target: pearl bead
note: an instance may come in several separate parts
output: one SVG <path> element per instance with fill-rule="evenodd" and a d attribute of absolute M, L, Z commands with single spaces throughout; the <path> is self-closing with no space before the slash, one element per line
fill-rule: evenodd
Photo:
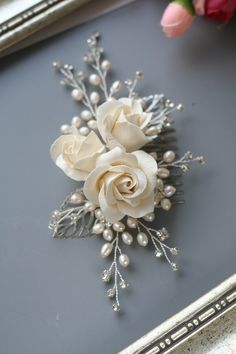
<path fill-rule="evenodd" d="M 165 198 L 161 200 L 161 205 L 162 209 L 163 209 L 167 211 L 169 211 L 171 207 L 171 201 L 169 199 Z"/>
<path fill-rule="evenodd" d="M 115 92 L 116 93 L 120 91 L 122 87 L 122 85 L 120 81 L 115 81 L 112 85 L 112 92 Z"/>
<path fill-rule="evenodd" d="M 140 246 L 145 247 L 146 247 L 148 243 L 148 239 L 147 235 L 143 232 L 139 232 L 141 233 L 138 233 L 137 238 L 137 242 L 138 242 Z"/>
<path fill-rule="evenodd" d="M 170 163 L 174 161 L 175 159 L 175 152 L 170 150 L 171 151 L 166 151 L 163 156 L 163 160 L 168 163 Z"/>
<path fill-rule="evenodd" d="M 102 258 L 104 258 L 110 255 L 113 249 L 113 247 L 112 243 L 108 243 L 110 242 L 106 243 L 102 246 L 101 250 L 101 254 Z"/>
<path fill-rule="evenodd" d="M 81 113 L 81 118 L 85 121 L 90 121 L 88 120 L 92 119 L 92 113 L 91 112 L 87 110 L 83 110 Z"/>
<path fill-rule="evenodd" d="M 95 130 L 97 129 L 97 122 L 96 121 L 92 119 L 93 120 L 88 121 L 88 123 L 87 124 L 90 129 Z"/>
<path fill-rule="evenodd" d="M 155 217 L 155 214 L 153 213 L 149 213 L 147 214 L 142 218 L 146 221 L 149 222 L 150 222 L 154 221 Z"/>
<path fill-rule="evenodd" d="M 103 238 L 107 241 L 112 241 L 114 236 L 113 231 L 110 229 L 105 229 L 103 232 Z"/>
<path fill-rule="evenodd" d="M 81 101 L 83 98 L 83 94 L 82 90 L 78 89 L 73 89 L 71 93 L 72 98 L 77 101 Z"/>
<path fill-rule="evenodd" d="M 79 129 L 79 133 L 84 136 L 87 136 L 89 134 L 90 130 L 88 127 L 84 126 Z"/>
<path fill-rule="evenodd" d="M 124 224 L 120 222 L 117 222 L 113 224 L 113 227 L 114 231 L 121 232 L 123 232 L 125 228 L 125 225 Z"/>
<path fill-rule="evenodd" d="M 52 218 L 58 218 L 61 214 L 59 210 L 56 210 L 52 212 Z"/>
<path fill-rule="evenodd" d="M 128 245 L 131 245 L 133 241 L 133 237 L 129 232 L 125 231 L 126 232 L 123 232 L 121 236 L 124 243 Z"/>
<path fill-rule="evenodd" d="M 145 132 L 146 135 L 151 136 L 156 135 L 157 134 L 157 130 L 156 127 L 152 126 L 148 128 Z"/>
<path fill-rule="evenodd" d="M 159 190 L 163 190 L 164 184 L 162 180 L 163 179 L 159 179 L 158 177 L 157 182 L 157 187 Z"/>
<path fill-rule="evenodd" d="M 54 68 L 59 69 L 60 67 L 60 62 L 58 61 L 53 61 L 52 65 L 53 65 Z"/>
<path fill-rule="evenodd" d="M 126 267 L 129 265 L 130 261 L 129 257 L 127 257 L 129 256 L 125 254 L 121 254 L 119 257 L 119 262 L 121 266 Z"/>
<path fill-rule="evenodd" d="M 110 61 L 106 60 L 104 60 L 103 62 L 102 60 L 101 66 L 104 71 L 109 71 L 111 67 L 111 65 Z"/>
<path fill-rule="evenodd" d="M 90 212 L 96 209 L 96 206 L 91 202 L 89 201 L 85 203 L 84 207 L 86 211 Z"/>
<path fill-rule="evenodd" d="M 71 132 L 71 127 L 69 125 L 65 124 L 63 124 L 60 128 L 60 132 L 63 134 L 70 134 Z"/>
<path fill-rule="evenodd" d="M 95 215 L 97 219 L 102 220 L 104 219 L 104 216 L 100 208 L 97 208 L 95 211 Z"/>
<path fill-rule="evenodd" d="M 77 193 L 73 193 L 70 198 L 70 203 L 74 204 L 78 204 L 82 203 L 84 199 L 82 195 L 81 194 L 76 192 Z"/>
<path fill-rule="evenodd" d="M 89 80 L 90 84 L 97 86 L 98 85 L 102 82 L 101 81 L 100 77 L 96 74 L 92 74 L 89 76 Z"/>
<path fill-rule="evenodd" d="M 166 168 L 161 167 L 161 168 L 158 169 L 157 175 L 161 178 L 168 178 L 170 173 L 168 169 Z"/>
<path fill-rule="evenodd" d="M 74 117 L 73 117 L 71 122 L 72 126 L 77 127 L 75 128 L 79 128 L 81 124 L 81 120 L 80 117 L 76 116 Z"/>
<path fill-rule="evenodd" d="M 166 197 L 170 197 L 174 195 L 176 191 L 176 188 L 175 187 L 170 185 L 166 185 L 164 188 L 164 193 Z"/>
<path fill-rule="evenodd" d="M 100 223 L 98 223 L 94 225 L 92 229 L 92 233 L 95 234 L 99 234 L 103 233 L 104 229 L 104 224 Z"/>
<path fill-rule="evenodd" d="M 100 99 L 100 94 L 99 96 L 98 92 L 95 91 L 90 94 L 90 99 L 92 103 L 92 104 L 96 104 L 98 103 Z"/>
<path fill-rule="evenodd" d="M 137 220 L 135 218 L 129 217 L 127 219 L 127 226 L 130 228 L 136 228 L 137 226 Z"/>

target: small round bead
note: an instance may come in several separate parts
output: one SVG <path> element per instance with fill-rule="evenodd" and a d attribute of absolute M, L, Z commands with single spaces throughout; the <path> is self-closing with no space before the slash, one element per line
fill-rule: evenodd
<path fill-rule="evenodd" d="M 130 217 L 128 217 L 127 220 L 127 226 L 130 228 L 136 228 L 137 226 L 137 219 Z"/>
<path fill-rule="evenodd" d="M 80 117 L 76 116 L 74 117 L 73 117 L 71 122 L 72 126 L 77 127 L 75 128 L 79 128 L 81 124 L 81 120 Z"/>
<path fill-rule="evenodd" d="M 121 232 L 123 232 L 125 228 L 125 225 L 124 224 L 120 222 L 117 222 L 113 224 L 113 227 L 114 231 Z"/>
<path fill-rule="evenodd" d="M 162 167 L 158 169 L 157 175 L 161 178 L 168 178 L 170 174 L 169 170 L 166 168 Z"/>
<path fill-rule="evenodd" d="M 110 241 L 109 242 L 113 240 L 114 235 L 112 230 L 110 229 L 105 229 L 103 232 L 103 237 L 106 241 Z"/>
<path fill-rule="evenodd" d="M 149 222 L 150 222 L 154 221 L 155 217 L 155 214 L 153 213 L 149 213 L 147 214 L 142 218 L 146 221 Z"/>
<path fill-rule="evenodd" d="M 60 128 L 61 133 L 64 134 L 70 134 L 71 132 L 71 126 L 67 125 L 68 124 L 63 124 Z"/>
<path fill-rule="evenodd" d="M 89 76 L 89 80 L 90 84 L 94 85 L 95 86 L 99 85 L 101 82 L 101 81 L 100 77 L 96 74 L 94 74 L 96 73 L 92 74 Z"/>
<path fill-rule="evenodd" d="M 166 185 L 164 188 L 164 192 L 165 196 L 169 198 L 170 197 L 174 195 L 176 191 L 176 188 L 175 187 L 170 185 Z"/>
<path fill-rule="evenodd" d="M 60 62 L 58 61 L 53 61 L 53 63 L 52 64 L 55 69 L 59 69 L 60 65 Z"/>
<path fill-rule="evenodd" d="M 145 132 L 145 134 L 149 136 L 153 136 L 157 134 L 157 130 L 155 126 L 152 126 L 148 128 Z"/>
<path fill-rule="evenodd" d="M 96 209 L 96 207 L 92 202 L 88 201 L 89 202 L 86 202 L 84 206 L 85 210 L 90 212 Z"/>
<path fill-rule="evenodd" d="M 129 255 L 124 254 L 120 254 L 119 258 L 119 262 L 121 266 L 126 267 L 129 265 L 130 261 L 129 257 L 127 256 Z"/>
<path fill-rule="evenodd" d="M 105 71 L 109 71 L 111 67 L 111 65 L 110 61 L 106 60 L 103 60 L 101 64 L 102 69 Z"/>
<path fill-rule="evenodd" d="M 87 110 L 83 110 L 81 113 L 81 118 L 85 121 L 90 121 L 88 120 L 92 119 L 92 113 L 91 112 Z"/>
<path fill-rule="evenodd" d="M 101 254 L 102 258 L 108 257 L 111 253 L 113 249 L 113 247 L 112 243 L 108 243 L 110 242 L 106 243 L 102 246 L 101 250 Z"/>
<path fill-rule="evenodd" d="M 95 234 L 99 234 L 103 233 L 104 229 L 104 224 L 100 223 L 98 223 L 94 225 L 92 229 L 92 233 Z"/>
<path fill-rule="evenodd" d="M 92 119 L 93 120 L 89 120 L 87 124 L 90 129 L 95 130 L 97 129 L 97 122 L 96 121 Z"/>
<path fill-rule="evenodd" d="M 145 247 L 146 247 L 148 243 L 148 239 L 147 235 L 143 232 L 139 232 L 137 236 L 137 242 L 138 242 L 140 246 Z"/>
<path fill-rule="evenodd" d="M 73 89 L 71 93 L 72 98 L 77 101 L 81 101 L 83 98 L 83 94 L 82 90 L 78 89 Z"/>
<path fill-rule="evenodd" d="M 120 91 L 122 87 L 122 85 L 120 81 L 115 81 L 112 85 L 112 92 L 115 92 L 116 93 Z"/>
<path fill-rule="evenodd" d="M 61 214 L 59 210 L 56 210 L 52 212 L 52 218 L 58 218 Z"/>
<path fill-rule="evenodd" d="M 79 193 L 76 192 L 72 194 L 70 198 L 70 203 L 74 204 L 78 204 L 82 203 L 84 199 L 82 195 Z"/>
<path fill-rule="evenodd" d="M 84 136 L 87 136 L 89 134 L 90 130 L 88 127 L 84 126 L 79 129 L 79 133 Z"/>
<path fill-rule="evenodd" d="M 90 99 L 92 103 L 93 104 L 97 104 L 99 102 L 100 98 L 100 96 L 98 92 L 94 91 L 90 94 Z"/>
<path fill-rule="evenodd" d="M 123 242 L 127 245 L 131 245 L 133 241 L 133 237 L 129 232 L 125 231 L 126 232 L 123 232 L 121 236 L 122 236 L 122 238 Z"/>
<path fill-rule="evenodd" d="M 171 208 L 171 201 L 169 199 L 165 198 L 161 200 L 161 205 L 162 209 L 166 210 L 164 211 L 169 211 Z"/>
<path fill-rule="evenodd" d="M 174 161 L 175 159 L 175 152 L 170 150 L 171 151 L 166 151 L 163 156 L 163 160 L 168 163 L 170 163 Z"/>

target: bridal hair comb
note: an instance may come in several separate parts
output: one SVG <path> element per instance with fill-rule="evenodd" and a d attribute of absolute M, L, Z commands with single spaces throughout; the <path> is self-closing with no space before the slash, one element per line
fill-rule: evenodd
<path fill-rule="evenodd" d="M 103 270 L 101 275 L 102 281 L 108 284 L 107 293 L 108 298 L 113 299 L 112 307 L 115 312 L 120 312 L 119 290 L 127 288 L 128 284 L 120 270 L 129 266 L 130 257 L 122 251 L 122 243 L 129 246 L 136 242 L 142 247 L 152 244 L 156 258 L 164 257 L 174 271 L 178 270 L 177 264 L 171 259 L 178 254 L 178 249 L 167 244 L 169 234 L 165 226 L 157 230 L 152 224 L 158 214 L 158 209 L 169 211 L 174 204 L 182 202 L 174 197 L 180 193 L 177 177 L 189 169 L 189 164 L 195 161 L 204 164 L 203 156 L 195 157 L 188 151 L 180 158 L 176 156 L 174 141 L 171 114 L 174 110 L 181 111 L 184 107 L 180 104 L 176 105 L 162 94 L 155 94 L 140 98 L 135 87 L 144 74 L 137 70 L 133 79 L 127 79 L 124 83 L 128 93 L 125 97 L 116 98 L 123 88 L 121 81 L 114 81 L 109 87 L 107 78 L 111 69 L 111 62 L 104 57 L 104 50 L 99 44 L 99 33 L 95 33 L 87 40 L 88 50 L 84 57 L 84 61 L 92 71 L 88 75 L 82 70 L 75 70 L 71 64 L 62 65 L 56 61 L 52 64 L 62 76 L 61 84 L 70 88 L 72 98 L 79 103 L 82 109 L 78 116 L 73 118 L 70 125 L 61 125 L 61 135 L 51 146 L 51 157 L 59 168 L 72 179 L 83 183 L 65 199 L 60 208 L 54 211 L 49 226 L 55 238 L 81 238 L 93 236 L 99 236 L 103 242 L 100 253 L 102 258 L 111 257 L 110 267 Z"/>

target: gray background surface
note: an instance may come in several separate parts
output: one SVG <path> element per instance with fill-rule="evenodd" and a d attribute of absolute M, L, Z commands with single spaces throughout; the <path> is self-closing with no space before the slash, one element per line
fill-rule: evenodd
<path fill-rule="evenodd" d="M 199 20 L 187 36 L 175 41 L 165 39 L 159 26 L 160 16 L 166 2 L 157 0 L 140 0 L 128 6 L 1 61 L 0 107 L 1 111 L 1 182 L 0 187 L 1 209 L 0 262 L 0 354 L 114 354 L 235 272 L 236 260 L 235 210 L 236 190 L 235 136 L 236 130 L 235 104 L 236 60 L 236 24 L 232 23 L 219 30 L 215 24 Z M 59 84 L 59 77 L 51 70 L 52 59 L 59 58 L 66 62 L 79 63 L 85 50 L 85 39 L 95 30 L 99 30 L 104 36 L 104 44 L 115 68 L 115 77 L 124 79 L 132 74 L 136 68 L 143 68 L 145 79 L 141 86 L 144 93 L 163 92 L 176 100 L 185 102 L 186 109 L 182 115 L 176 116 L 176 125 L 180 152 L 190 149 L 205 156 L 209 163 L 203 168 L 197 167 L 184 177 L 184 184 L 186 204 L 160 216 L 158 226 L 167 225 L 172 235 L 172 242 L 182 250 L 178 260 L 183 270 L 180 274 L 173 273 L 166 264 L 155 259 L 151 250 L 134 247 L 129 250 L 132 268 L 127 275 L 131 285 L 129 293 L 120 295 L 124 313 L 117 317 L 112 311 L 99 276 L 106 263 L 99 257 L 99 250 L 102 243 L 99 239 L 77 240 L 54 240 L 49 237 L 47 226 L 50 213 L 74 187 L 74 183 L 55 167 L 49 157 L 49 147 L 57 135 L 61 124 L 70 120 L 78 111 L 77 105 L 71 100 L 69 94 Z"/>

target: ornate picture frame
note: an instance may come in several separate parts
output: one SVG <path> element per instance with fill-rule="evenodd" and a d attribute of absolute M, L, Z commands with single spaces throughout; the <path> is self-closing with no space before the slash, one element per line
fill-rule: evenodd
<path fill-rule="evenodd" d="M 148 333 L 119 353 L 120 354 L 165 354 L 169 353 L 182 354 L 191 353 L 200 354 L 204 353 L 215 354 L 230 354 L 235 353 L 236 347 L 236 273 L 218 286 L 178 313 Z"/>
<path fill-rule="evenodd" d="M 20 12 L 12 16 L 10 15 L 4 22 L 0 23 L 0 52 L 4 51 L 13 45 L 26 38 L 30 35 L 45 27 L 55 21 L 71 12 L 83 4 L 90 0 L 43 0 L 39 1 L 32 6 L 29 0 L 29 7 L 27 7 L 22 3 L 23 7 L 19 6 L 18 7 Z M 0 11 L 2 6 L 6 13 L 9 7 L 9 13 L 11 13 L 13 3 L 9 1 L 9 6 L 6 0 L 1 6 Z M 24 9 L 23 12 L 19 9 Z"/>

